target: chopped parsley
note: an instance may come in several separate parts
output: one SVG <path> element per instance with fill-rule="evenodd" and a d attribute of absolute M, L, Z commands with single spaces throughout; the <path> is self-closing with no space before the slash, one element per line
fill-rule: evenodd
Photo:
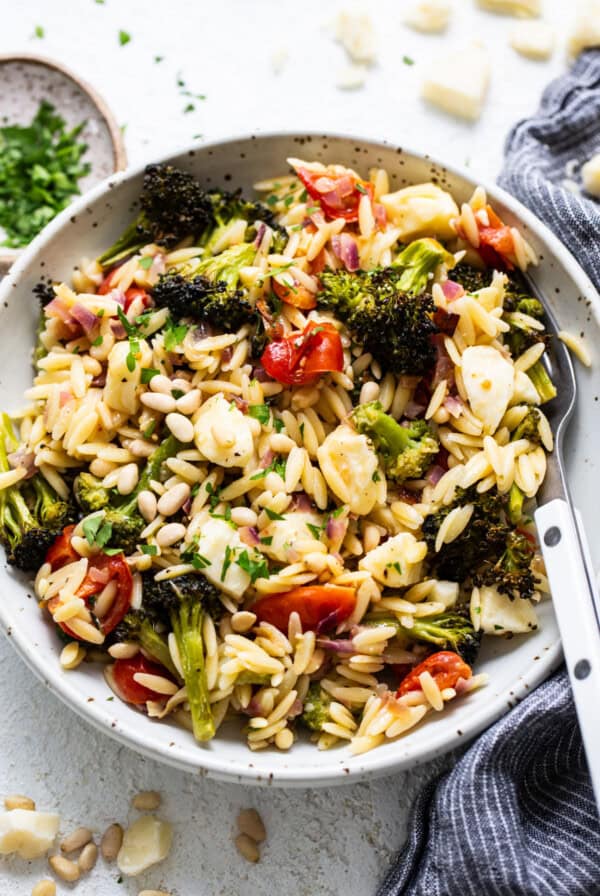
<path fill-rule="evenodd" d="M 234 559 L 234 551 L 228 544 L 225 549 L 224 558 L 221 571 L 220 581 L 223 582 L 228 571 Z"/>
<path fill-rule="evenodd" d="M 118 34 L 119 46 L 123 46 L 127 44 L 131 41 L 131 35 L 127 32 L 121 29 Z"/>
<path fill-rule="evenodd" d="M 279 418 L 275 417 L 273 417 L 273 426 L 276 432 L 280 433 L 285 429 L 285 425 L 283 421 Z"/>
<path fill-rule="evenodd" d="M 146 384 L 150 383 L 154 376 L 159 375 L 160 371 L 158 369 L 150 368 L 141 368 L 141 383 Z"/>
<path fill-rule="evenodd" d="M 147 270 L 152 266 L 153 260 L 153 256 L 147 255 L 139 259 L 138 266 L 143 269 Z"/>
<path fill-rule="evenodd" d="M 39 39 L 43 39 L 45 35 L 45 31 L 42 25 L 36 25 L 34 29 L 34 37 L 38 38 Z"/>
<path fill-rule="evenodd" d="M 263 425 L 267 425 L 270 419 L 271 413 L 269 406 L 266 404 L 259 404 L 255 405 L 249 405 L 248 410 L 248 415 L 257 420 Z"/>
<path fill-rule="evenodd" d="M 189 326 L 175 322 L 172 318 L 169 318 L 165 326 L 164 339 L 164 346 L 167 352 L 173 351 L 178 345 L 182 343 L 189 329 Z"/>
<path fill-rule="evenodd" d="M 415 64 L 414 59 L 406 55 L 405 54 L 402 58 L 403 63 L 408 66 L 411 66 Z"/>
<path fill-rule="evenodd" d="M 271 546 L 273 540 L 273 536 L 266 536 L 260 538 L 260 542 L 265 545 L 267 546 Z"/>
<path fill-rule="evenodd" d="M 287 460 L 276 456 L 271 463 L 265 468 L 252 475 L 249 480 L 256 480 L 264 478 L 268 473 L 273 472 L 277 473 L 283 480 L 285 477 L 286 466 Z"/>
<path fill-rule="evenodd" d="M 269 508 L 264 508 L 266 514 L 270 520 L 275 521 L 285 520 L 285 516 L 282 515 L 274 511 Z"/>
<path fill-rule="evenodd" d="M 316 540 L 319 540 L 324 529 L 325 529 L 325 525 L 320 526 L 315 524 L 310 523 L 306 523 L 306 527 Z"/>
<path fill-rule="evenodd" d="M 358 181 L 356 184 L 356 190 L 360 193 L 364 195 L 368 195 L 366 188 L 360 183 Z"/>
<path fill-rule="evenodd" d="M 83 522 L 82 527 L 85 538 L 90 546 L 96 546 L 102 549 L 109 541 L 112 534 L 112 526 L 110 522 L 106 521 L 103 514 L 90 517 Z M 116 553 L 121 553 L 119 549 Z"/>
<path fill-rule="evenodd" d="M 252 584 L 259 578 L 268 578 L 270 574 L 267 562 L 263 556 L 257 553 L 250 554 L 247 550 L 243 550 L 239 554 L 236 561 L 239 567 L 245 571 L 250 575 Z"/>
<path fill-rule="evenodd" d="M 152 556 L 157 555 L 158 549 L 156 545 L 146 544 L 140 546 L 140 550 L 143 554 Z"/>
<path fill-rule="evenodd" d="M 100 335 L 97 337 L 91 342 L 91 346 L 96 347 L 98 347 L 102 345 L 103 341 L 103 337 L 104 336 Z"/>

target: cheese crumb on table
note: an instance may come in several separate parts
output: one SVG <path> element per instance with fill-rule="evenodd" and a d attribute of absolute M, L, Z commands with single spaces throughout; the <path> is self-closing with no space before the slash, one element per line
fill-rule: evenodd
<path fill-rule="evenodd" d="M 450 18 L 451 10 L 451 5 L 449 0 L 414 0 L 409 5 L 404 17 L 404 23 L 415 30 L 427 33 L 433 33 L 440 32 L 446 29 Z"/>
<path fill-rule="evenodd" d="M 335 38 L 342 45 L 353 62 L 369 65 L 375 62 L 376 48 L 375 34 L 371 18 L 368 14 L 360 11 L 340 12 L 335 21 Z"/>
<path fill-rule="evenodd" d="M 473 45 L 459 50 L 454 49 L 430 62 L 422 87 L 422 97 L 450 114 L 472 120 L 477 120 L 480 116 L 488 87 L 490 71 L 487 51 L 479 45 Z"/>
<path fill-rule="evenodd" d="M 538 17 L 541 13 L 541 0 L 476 0 L 478 6 L 483 9 L 488 11 L 521 17 Z"/>
<path fill-rule="evenodd" d="M 545 22 L 522 22 L 515 26 L 510 35 L 510 45 L 519 53 L 528 58 L 536 60 L 546 60 L 553 54 L 555 43 L 555 37 L 553 29 Z"/>
<path fill-rule="evenodd" d="M 577 11 L 573 30 L 569 38 L 568 45 L 569 54 L 573 57 L 577 56 L 584 49 L 600 45 L 600 0 L 580 0 L 577 4 Z"/>

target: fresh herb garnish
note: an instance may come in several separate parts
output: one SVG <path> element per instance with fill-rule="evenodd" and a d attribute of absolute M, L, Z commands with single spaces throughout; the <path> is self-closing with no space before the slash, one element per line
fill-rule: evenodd
<path fill-rule="evenodd" d="M 228 570 L 232 563 L 234 558 L 234 551 L 228 544 L 225 548 L 224 558 L 221 571 L 220 580 L 223 583 Z"/>
<path fill-rule="evenodd" d="M 156 545 L 145 544 L 140 546 L 140 549 L 143 554 L 152 556 L 157 555 L 158 549 Z"/>
<path fill-rule="evenodd" d="M 123 46 L 127 44 L 131 41 L 131 35 L 127 32 L 121 29 L 118 34 L 118 38 L 120 46 Z"/>
<path fill-rule="evenodd" d="M 239 566 L 250 575 L 252 584 L 259 578 L 268 578 L 270 574 L 267 562 L 262 555 L 254 553 L 252 556 L 247 550 L 243 550 L 239 554 L 236 561 Z"/>
<path fill-rule="evenodd" d="M 147 256 L 143 256 L 139 259 L 138 266 L 143 269 L 147 270 L 151 267 L 154 259 L 153 256 L 145 255 Z"/>
<path fill-rule="evenodd" d="M 154 376 L 159 375 L 160 371 L 158 369 L 150 368 L 141 368 L 141 383 L 145 385 L 146 384 L 150 383 Z"/>
<path fill-rule="evenodd" d="M 36 25 L 34 29 L 34 36 L 39 39 L 43 39 L 45 35 L 45 31 L 42 25 Z"/>
<path fill-rule="evenodd" d="M 110 522 L 106 521 L 103 514 L 90 517 L 84 521 L 82 525 L 83 533 L 87 541 L 90 546 L 104 547 L 108 542 L 112 534 L 112 526 Z"/>
<path fill-rule="evenodd" d="M 276 433 L 281 433 L 285 427 L 285 423 L 279 418 L 273 416 L 273 427 Z"/>
<path fill-rule="evenodd" d="M 265 512 L 270 520 L 275 521 L 285 520 L 285 516 L 282 515 L 274 511 L 269 508 L 264 508 Z"/>
<path fill-rule="evenodd" d="M 315 524 L 305 523 L 309 531 L 317 541 L 320 539 L 321 535 L 325 528 L 325 524 L 320 526 Z"/>
<path fill-rule="evenodd" d="M 403 63 L 408 66 L 411 66 L 415 64 L 414 59 L 406 55 L 405 54 L 402 58 Z"/>
<path fill-rule="evenodd" d="M 173 351 L 178 345 L 182 343 L 189 329 L 189 326 L 175 322 L 172 318 L 169 318 L 165 326 L 164 337 L 164 346 L 167 351 Z"/>
<path fill-rule="evenodd" d="M 255 405 L 249 405 L 248 410 L 248 415 L 257 420 L 263 425 L 267 425 L 269 422 L 271 414 L 269 406 L 265 404 L 259 404 Z"/>

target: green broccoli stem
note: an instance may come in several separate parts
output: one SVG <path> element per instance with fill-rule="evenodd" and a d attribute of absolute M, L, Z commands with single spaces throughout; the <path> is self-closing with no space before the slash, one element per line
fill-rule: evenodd
<path fill-rule="evenodd" d="M 155 659 L 175 677 L 179 679 L 180 676 L 172 660 L 168 645 L 163 637 L 155 631 L 152 625 L 148 620 L 144 620 L 141 625 L 137 635 L 137 639 L 143 649 Z"/>
<path fill-rule="evenodd" d="M 204 614 L 200 602 L 191 602 L 184 599 L 177 611 L 173 612 L 171 618 L 173 630 L 180 657 L 184 681 L 186 686 L 192 721 L 193 731 L 196 740 L 203 742 L 211 739 L 216 733 L 209 700 L 205 664 L 202 626 Z"/>
<path fill-rule="evenodd" d="M 176 454 L 181 450 L 183 446 L 173 435 L 169 435 L 155 450 L 149 458 L 146 466 L 139 478 L 138 484 L 127 501 L 121 504 L 117 505 L 117 509 L 124 515 L 128 515 L 137 513 L 137 507 L 138 495 L 143 491 L 149 489 L 151 480 L 159 480 L 162 465 L 168 459 Z"/>
<path fill-rule="evenodd" d="M 135 219 L 127 228 L 117 241 L 97 259 L 102 268 L 106 269 L 113 266 L 119 261 L 141 248 L 145 244 L 140 238 L 138 227 L 138 219 Z"/>
<path fill-rule="evenodd" d="M 355 424 L 360 432 L 366 433 L 372 440 L 378 449 L 383 449 L 393 457 L 397 456 L 408 448 L 411 440 L 409 429 L 399 424 L 393 417 L 383 412 L 380 405 L 376 408 L 376 402 L 357 407 L 353 415 Z"/>
<path fill-rule="evenodd" d="M 431 276 L 447 255 L 443 246 L 433 239 L 428 238 L 415 241 L 406 246 L 393 262 L 393 267 L 404 268 L 397 285 L 399 289 L 407 292 L 412 295 L 418 295 L 424 292 L 429 284 Z"/>
<path fill-rule="evenodd" d="M 541 361 L 539 359 L 534 365 L 527 370 L 527 374 L 538 392 L 542 405 L 556 397 L 557 391 L 549 375 Z"/>
<path fill-rule="evenodd" d="M 217 255 L 195 260 L 182 268 L 181 272 L 186 279 L 190 279 L 201 274 L 214 282 L 224 282 L 229 290 L 237 288 L 239 281 L 239 273 L 241 268 L 251 265 L 256 255 L 256 249 L 252 244 L 242 243 L 230 247 Z"/>
<path fill-rule="evenodd" d="M 524 494 L 517 484 L 513 483 L 509 492 L 507 506 L 507 515 L 512 525 L 517 525 L 521 519 L 523 511 Z"/>

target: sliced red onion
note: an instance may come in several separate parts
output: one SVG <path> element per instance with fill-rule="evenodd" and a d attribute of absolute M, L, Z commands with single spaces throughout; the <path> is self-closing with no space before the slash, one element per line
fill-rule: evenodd
<path fill-rule="evenodd" d="M 466 293 L 462 285 L 451 280 L 446 280 L 441 283 L 442 292 L 449 303 L 459 298 Z"/>
<path fill-rule="evenodd" d="M 349 233 L 342 233 L 333 237 L 331 241 L 334 254 L 341 260 L 348 271 L 353 272 L 359 269 L 359 259 L 358 248 L 355 240 Z"/>
<path fill-rule="evenodd" d="M 270 376 L 264 369 L 262 366 L 256 366 L 253 370 L 253 377 L 259 382 L 266 382 L 270 380 Z"/>
<path fill-rule="evenodd" d="M 410 420 L 413 420 L 421 417 L 426 409 L 425 405 L 420 404 L 413 400 L 412 400 L 407 403 L 404 412 L 404 416 Z"/>
<path fill-rule="evenodd" d="M 259 248 L 266 230 L 266 226 L 263 222 L 259 222 L 257 227 L 257 231 L 255 239 L 253 245 L 257 248 Z"/>
<path fill-rule="evenodd" d="M 243 399 L 237 395 L 227 394 L 226 397 L 228 401 L 233 402 L 236 406 L 242 413 L 246 414 L 248 411 L 249 404 L 247 400 Z"/>
<path fill-rule="evenodd" d="M 89 309 L 80 303 L 75 303 L 71 309 L 71 315 L 81 326 L 86 336 L 90 336 L 99 323 L 98 317 Z"/>
<path fill-rule="evenodd" d="M 70 310 L 64 301 L 60 298 L 56 297 L 47 304 L 44 309 L 46 316 L 56 317 L 65 322 L 72 324 L 73 320 Z"/>
<path fill-rule="evenodd" d="M 336 542 L 340 544 L 345 536 L 348 525 L 348 517 L 343 517 L 337 518 L 330 516 L 326 525 L 326 535 L 329 541 Z"/>
<path fill-rule="evenodd" d="M 125 306 L 126 302 L 126 298 L 124 293 L 121 289 L 115 288 L 108 293 L 107 297 L 111 299 L 123 307 Z"/>
<path fill-rule="evenodd" d="M 311 501 L 309 497 L 306 493 L 301 491 L 293 494 L 293 505 L 294 509 L 300 512 L 310 512 L 312 508 Z"/>
<path fill-rule="evenodd" d="M 121 322 L 115 319 L 110 321 L 110 327 L 112 332 L 117 339 L 124 339 L 126 335 L 126 332 Z"/>
<path fill-rule="evenodd" d="M 426 476 L 426 480 L 430 485 L 435 486 L 440 480 L 443 476 L 446 471 L 440 466 L 435 463 L 427 472 Z"/>
<path fill-rule="evenodd" d="M 379 229 L 384 230 L 387 225 L 387 212 L 384 206 L 380 203 L 373 203 L 373 209 L 375 220 Z"/>
<path fill-rule="evenodd" d="M 275 456 L 273 451 L 269 448 L 262 456 L 259 461 L 259 469 L 265 469 L 270 466 L 273 461 Z"/>
<path fill-rule="evenodd" d="M 27 452 L 24 448 L 20 448 L 16 451 L 8 454 L 8 460 L 12 469 L 16 469 L 20 466 L 26 470 L 26 474 L 25 478 L 29 478 L 34 475 L 36 471 L 35 464 L 35 455 L 31 452 Z"/>
<path fill-rule="evenodd" d="M 454 365 L 449 356 L 442 342 L 438 340 L 435 344 L 436 352 L 436 363 L 433 374 L 431 385 L 432 392 L 443 379 L 447 381 L 449 389 L 453 387 L 455 382 L 454 371 Z"/>
<path fill-rule="evenodd" d="M 294 718 L 302 714 L 303 710 L 303 702 L 298 698 L 297 697 L 288 711 L 287 718 Z"/>
<path fill-rule="evenodd" d="M 243 543 L 251 547 L 257 547 L 260 543 L 260 538 L 257 529 L 254 527 L 243 526 L 238 529 L 238 533 L 240 538 Z"/>
<path fill-rule="evenodd" d="M 454 396 L 447 396 L 443 402 L 443 406 L 447 409 L 451 416 L 456 418 L 460 416 L 463 410 L 463 406 L 462 401 Z"/>
<path fill-rule="evenodd" d="M 337 640 L 318 638 L 317 645 L 325 650 L 334 652 L 345 655 L 353 655 L 358 653 L 351 639 L 335 639 Z"/>
<path fill-rule="evenodd" d="M 182 507 L 182 511 L 185 516 L 189 516 L 192 507 L 193 501 L 191 497 L 189 497 L 185 502 Z"/>
<path fill-rule="evenodd" d="M 460 677 L 455 684 L 454 689 L 456 692 L 457 696 L 461 695 L 470 689 L 469 680 L 464 678 Z"/>
<path fill-rule="evenodd" d="M 335 609 L 323 619 L 319 622 L 316 628 L 316 632 L 318 635 L 334 629 L 338 623 L 338 613 L 337 609 Z"/>
<path fill-rule="evenodd" d="M 206 338 L 213 335 L 213 331 L 211 325 L 204 321 L 201 321 L 194 329 L 192 332 L 192 340 L 196 343 L 203 341 Z"/>

